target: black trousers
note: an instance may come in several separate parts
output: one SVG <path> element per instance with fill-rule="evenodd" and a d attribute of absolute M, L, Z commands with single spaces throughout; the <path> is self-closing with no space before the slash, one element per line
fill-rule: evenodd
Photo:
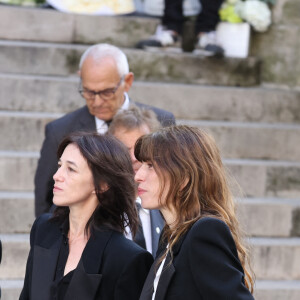
<path fill-rule="evenodd" d="M 201 4 L 202 9 L 197 17 L 195 25 L 195 33 L 214 31 L 219 20 L 219 16 L 218 12 L 223 1 L 224 0 L 199 0 Z M 167 28 L 181 34 L 184 20 L 183 9 L 183 0 L 165 0 L 165 5 L 164 14 L 162 20 L 162 24 Z"/>

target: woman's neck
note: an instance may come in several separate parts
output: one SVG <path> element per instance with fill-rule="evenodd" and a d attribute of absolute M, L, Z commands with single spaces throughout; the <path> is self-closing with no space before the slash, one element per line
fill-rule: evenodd
<path fill-rule="evenodd" d="M 176 216 L 174 209 L 171 209 L 164 207 L 160 209 L 161 212 L 164 218 L 166 223 L 171 229 L 175 226 Z"/>
<path fill-rule="evenodd" d="M 88 219 L 83 216 L 82 216 L 70 211 L 69 220 L 69 238 L 72 239 L 79 237 L 81 237 L 85 235 L 85 231 L 86 225 L 89 219 L 88 217 Z"/>
<path fill-rule="evenodd" d="M 93 205 L 78 205 L 70 206 L 69 223 L 69 233 L 70 237 L 77 237 L 84 236 L 85 232 L 86 225 L 94 212 L 97 206 L 96 203 Z"/>

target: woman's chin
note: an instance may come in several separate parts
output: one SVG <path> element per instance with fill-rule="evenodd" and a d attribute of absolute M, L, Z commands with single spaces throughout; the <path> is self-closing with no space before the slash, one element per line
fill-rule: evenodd
<path fill-rule="evenodd" d="M 61 199 L 57 199 L 55 196 L 53 199 L 53 203 L 54 205 L 59 207 L 62 206 L 67 206 L 67 204 L 63 201 Z"/>

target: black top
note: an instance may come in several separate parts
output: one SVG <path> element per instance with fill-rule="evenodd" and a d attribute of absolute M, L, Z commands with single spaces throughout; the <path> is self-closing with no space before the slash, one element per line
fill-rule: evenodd
<path fill-rule="evenodd" d="M 63 286 L 68 288 L 62 288 L 57 286 L 57 296 L 61 297 L 61 291 L 66 290 L 64 300 L 72 300 L 76 299 L 89 300 L 138 300 L 142 289 L 143 284 L 153 261 L 152 255 L 148 252 L 129 240 L 120 232 L 115 231 L 104 226 L 99 226 L 93 233 L 89 239 L 83 252 L 80 260 L 73 274 L 71 281 Z M 53 300 L 52 287 L 58 271 L 58 265 L 65 265 L 63 258 L 63 247 L 61 252 L 61 247 L 64 242 L 62 232 L 57 222 L 49 221 L 51 214 L 45 214 L 35 220 L 30 236 L 30 251 L 26 267 L 26 271 L 24 285 L 19 300 Z M 65 276 L 63 280 L 67 280 L 67 276 Z"/>
<path fill-rule="evenodd" d="M 64 299 L 66 293 L 70 283 L 73 276 L 74 270 L 70 271 L 69 273 L 64 276 L 64 271 L 67 261 L 69 253 L 69 243 L 68 236 L 69 226 L 69 222 L 65 221 L 60 227 L 61 232 L 63 237 L 60 247 L 58 259 L 56 268 L 55 273 L 55 277 L 53 283 L 51 287 L 51 299 L 60 300 Z"/>

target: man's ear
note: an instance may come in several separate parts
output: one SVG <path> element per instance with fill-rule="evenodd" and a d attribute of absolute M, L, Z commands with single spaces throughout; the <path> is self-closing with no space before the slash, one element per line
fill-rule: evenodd
<path fill-rule="evenodd" d="M 134 74 L 131 72 L 130 72 L 125 76 L 124 81 L 125 88 L 125 92 L 128 92 L 130 89 L 133 83 L 134 79 Z"/>

